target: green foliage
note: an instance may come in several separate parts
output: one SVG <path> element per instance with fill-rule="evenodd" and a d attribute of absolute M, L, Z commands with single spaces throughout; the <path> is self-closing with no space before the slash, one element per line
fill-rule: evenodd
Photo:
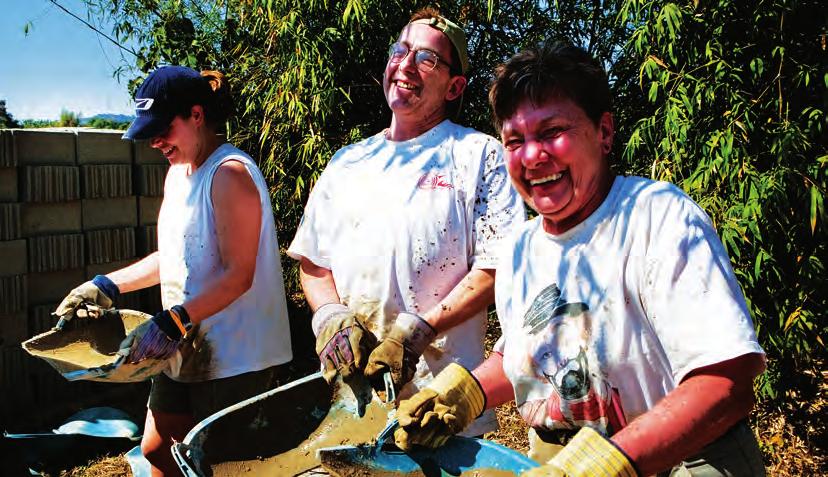
<path fill-rule="evenodd" d="M 625 52 L 639 63 L 638 90 L 647 97 L 648 110 L 629 125 L 631 135 L 624 151 L 625 169 L 679 184 L 709 213 L 731 258 L 736 273 L 748 299 L 761 342 L 774 364 L 759 386 L 763 397 L 773 398 L 793 384 L 792 373 L 824 365 L 828 298 L 825 275 L 828 241 L 824 200 L 828 182 L 828 144 L 825 113 L 828 108 L 828 85 L 824 79 L 828 58 L 825 52 L 825 26 L 817 12 L 826 12 L 821 1 L 701 2 L 677 2 L 625 0 L 620 20 L 633 27 Z"/>
<path fill-rule="evenodd" d="M 69 111 L 65 109 L 62 109 L 58 120 L 55 126 L 64 127 L 78 127 L 80 124 L 80 114 L 78 113 Z"/>
<path fill-rule="evenodd" d="M 127 129 L 130 123 L 129 121 L 117 121 L 110 119 L 95 117 L 88 121 L 85 126 L 92 128 L 104 129 L 125 130 Z"/>
<path fill-rule="evenodd" d="M 695 198 L 712 217 L 730 256 L 774 369 L 761 387 L 764 397 L 782 396 L 788 385 L 782 377 L 825 361 L 826 287 L 824 264 L 826 253 L 826 89 L 828 85 L 825 48 L 824 8 L 819 0 L 760 0 L 756 2 L 633 0 L 594 2 L 455 1 L 435 2 L 446 15 L 462 23 L 468 33 L 471 69 L 460 122 L 492 133 L 486 94 L 493 67 L 521 48 L 547 38 L 574 41 L 604 61 L 610 73 L 615 102 L 617 134 L 613 161 L 618 172 L 637 174 L 675 182 Z M 381 89 L 386 50 L 411 13 L 428 3 L 372 0 L 224 0 L 212 1 L 152 0 L 86 0 L 91 17 L 113 22 L 115 37 L 138 47 L 138 57 L 115 72 L 132 78 L 133 89 L 147 72 L 162 64 L 182 64 L 202 69 L 218 69 L 228 74 L 237 99 L 237 116 L 228 124 L 229 139 L 256 157 L 268 178 L 282 242 L 291 240 L 310 188 L 335 150 L 386 128 L 391 120 Z M 286 263 L 289 293 L 298 289 L 294 263 Z"/>
<path fill-rule="evenodd" d="M 23 119 L 21 126 L 24 128 L 43 128 L 54 127 L 58 125 L 56 120 L 29 119 Z"/>

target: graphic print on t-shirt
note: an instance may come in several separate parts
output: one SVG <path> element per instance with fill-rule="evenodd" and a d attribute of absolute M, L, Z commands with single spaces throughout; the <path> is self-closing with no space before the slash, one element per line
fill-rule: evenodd
<path fill-rule="evenodd" d="M 607 435 L 612 435 L 626 425 L 620 395 L 601 368 L 592 331 L 592 318 L 589 306 L 581 301 L 567 302 L 556 283 L 544 288 L 536 297 L 524 317 L 523 325 L 529 335 L 529 346 L 526 358 L 528 366 L 539 381 L 550 384 L 547 399 L 527 401 L 519 406 L 520 413 L 530 426 L 549 430 L 591 427 Z"/>

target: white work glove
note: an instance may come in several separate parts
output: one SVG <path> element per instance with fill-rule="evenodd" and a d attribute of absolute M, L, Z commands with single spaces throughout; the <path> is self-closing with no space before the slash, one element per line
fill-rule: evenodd
<path fill-rule="evenodd" d="M 366 363 L 367 358 L 376 345 L 376 336 L 366 329 L 354 313 L 347 306 L 337 303 L 329 303 L 317 309 L 312 319 L 312 327 L 316 337 L 316 344 L 315 348 L 323 368 L 323 376 L 329 384 L 340 374 L 346 383 L 361 375 Z"/>
<path fill-rule="evenodd" d="M 113 306 L 113 300 L 117 299 L 120 294 L 117 285 L 104 275 L 97 275 L 93 279 L 82 284 L 71 291 L 62 301 L 55 310 L 54 315 L 60 317 L 62 322 L 66 322 L 77 316 L 83 318 L 87 317 L 96 318 L 100 317 L 103 311 Z"/>

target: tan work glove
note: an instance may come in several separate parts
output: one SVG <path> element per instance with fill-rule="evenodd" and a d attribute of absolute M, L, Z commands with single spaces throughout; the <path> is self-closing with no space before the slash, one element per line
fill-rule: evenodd
<path fill-rule="evenodd" d="M 392 328 L 389 333 L 370 354 L 364 373 L 372 382 L 379 383 L 385 372 L 390 371 L 396 391 L 398 391 L 413 378 L 418 360 L 427 346 L 432 342 L 436 335 L 435 330 L 425 321 L 415 314 L 403 312 L 398 315 Z"/>
<path fill-rule="evenodd" d="M 452 363 L 436 376 L 430 384 L 409 399 L 401 402 L 396 414 L 400 426 L 394 433 L 396 445 L 404 450 L 410 450 L 414 444 L 434 448 L 444 444 L 448 438 L 464 429 L 477 417 L 482 413 L 485 407 L 485 396 L 480 385 L 472 374 L 459 364 Z"/>
<path fill-rule="evenodd" d="M 589 477 L 597 475 L 612 477 L 637 477 L 638 473 L 629 458 L 611 442 L 593 429 L 584 426 L 565 447 L 546 464 L 522 473 L 520 477 Z"/>
<path fill-rule="evenodd" d="M 317 338 L 315 348 L 323 368 L 323 376 L 328 383 L 332 382 L 337 374 L 341 375 L 344 381 L 348 382 L 354 377 L 360 374 L 365 367 L 369 355 L 376 346 L 377 338 L 361 324 L 354 313 L 344 305 L 337 303 L 329 303 L 319 308 L 314 314 L 312 321 L 312 328 Z"/>
<path fill-rule="evenodd" d="M 104 310 L 111 308 L 114 300 L 119 296 L 120 292 L 116 284 L 104 275 L 97 275 L 93 279 L 82 284 L 71 291 L 62 301 L 53 313 L 64 321 L 69 321 L 75 316 L 97 318 L 101 316 Z"/>

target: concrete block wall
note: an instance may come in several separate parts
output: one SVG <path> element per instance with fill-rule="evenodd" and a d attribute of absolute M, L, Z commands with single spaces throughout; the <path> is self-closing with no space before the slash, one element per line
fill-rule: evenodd
<path fill-rule="evenodd" d="M 98 274 L 103 274 L 128 265 L 157 249 L 156 224 L 168 163 L 161 154 L 147 145 L 121 140 L 121 132 L 70 128 L 41 130 L 0 130 L 0 430 L 22 428 L 23 423 L 31 423 L 70 400 L 75 407 L 99 400 L 102 390 L 132 385 L 112 385 L 66 381 L 48 365 L 27 355 L 19 345 L 28 338 L 51 329 L 56 320 L 51 314 L 61 299 L 74 287 Z M 155 313 L 160 309 L 160 290 L 154 288 L 122 295 L 115 306 Z"/>

